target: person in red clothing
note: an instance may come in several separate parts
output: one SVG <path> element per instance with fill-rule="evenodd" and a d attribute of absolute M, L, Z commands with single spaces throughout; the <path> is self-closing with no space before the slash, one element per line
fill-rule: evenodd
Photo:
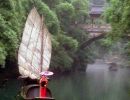
<path fill-rule="evenodd" d="M 48 81 L 47 76 L 49 76 L 53 75 L 53 72 L 48 71 L 45 71 L 40 73 L 41 74 L 41 78 L 39 83 L 40 85 L 40 96 L 41 98 L 46 97 L 47 97 L 47 89 L 48 91 L 47 87 Z"/>
<path fill-rule="evenodd" d="M 46 76 L 41 76 L 40 83 L 40 97 L 43 98 L 41 97 L 46 97 L 47 93 L 46 95 L 47 91 L 47 86 L 46 88 L 48 81 Z"/>

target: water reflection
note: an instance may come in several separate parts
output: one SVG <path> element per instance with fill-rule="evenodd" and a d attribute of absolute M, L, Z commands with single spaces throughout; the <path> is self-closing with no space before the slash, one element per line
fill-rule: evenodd
<path fill-rule="evenodd" d="M 130 91 L 130 69 L 122 68 L 124 69 L 119 68 L 118 71 L 109 71 L 108 68 L 109 66 L 102 61 L 100 60 L 99 60 L 93 64 L 89 64 L 86 73 L 84 72 L 79 72 L 68 75 L 58 77 L 49 82 L 49 87 L 51 90 L 53 95 L 56 100 L 130 100 L 130 95 L 129 97 Z M 20 90 L 21 86 L 21 81 L 17 80 L 8 80 L 8 81 L 5 85 L 5 87 L 0 88 L 0 100 L 16 100 L 15 97 Z"/>
<path fill-rule="evenodd" d="M 6 84 L 3 84 L 5 85 L 0 88 L 0 100 L 16 100 L 16 97 L 18 93 L 19 92 L 22 85 L 21 81 L 20 80 L 12 79 L 10 80 L 8 80 Z"/>
<path fill-rule="evenodd" d="M 98 61 L 94 64 L 92 64 L 88 65 L 87 73 L 78 72 L 78 73 L 73 74 L 65 76 L 61 76 L 60 78 L 55 79 L 50 83 L 50 87 L 52 91 L 53 95 L 56 99 L 57 100 L 130 100 L 129 92 L 130 82 L 129 75 L 130 77 L 130 70 L 126 69 L 120 69 L 117 71 L 109 71 L 108 68 L 109 66 L 106 64 Z"/>

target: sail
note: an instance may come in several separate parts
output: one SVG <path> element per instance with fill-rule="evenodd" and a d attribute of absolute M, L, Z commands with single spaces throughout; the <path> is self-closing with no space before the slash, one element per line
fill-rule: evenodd
<path fill-rule="evenodd" d="M 44 71 L 48 70 L 50 62 L 51 56 L 51 38 L 49 33 L 46 27 L 43 22 L 43 17 L 40 16 L 37 11 L 36 8 L 33 8 L 30 12 L 27 19 L 23 33 L 22 40 L 19 48 L 18 55 L 18 59 L 19 71 L 21 75 L 29 77 L 33 79 L 36 79 L 40 77 L 40 73 L 43 71 Z"/>

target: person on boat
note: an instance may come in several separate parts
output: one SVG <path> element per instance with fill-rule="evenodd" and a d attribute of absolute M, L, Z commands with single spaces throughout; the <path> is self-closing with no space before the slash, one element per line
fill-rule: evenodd
<path fill-rule="evenodd" d="M 42 76 L 40 80 L 40 84 L 42 87 L 46 87 L 46 86 L 48 82 L 47 77 L 46 76 Z"/>
<path fill-rule="evenodd" d="M 43 98 L 41 97 L 46 97 L 46 88 L 48 81 L 46 76 L 41 76 L 40 83 L 39 82 L 40 86 L 40 97 Z"/>
<path fill-rule="evenodd" d="M 40 88 L 40 97 L 42 98 L 47 96 L 47 90 L 48 78 L 47 77 L 54 74 L 53 73 L 53 72 L 48 71 L 45 71 L 40 73 L 41 75 L 40 82 L 39 80 Z"/>

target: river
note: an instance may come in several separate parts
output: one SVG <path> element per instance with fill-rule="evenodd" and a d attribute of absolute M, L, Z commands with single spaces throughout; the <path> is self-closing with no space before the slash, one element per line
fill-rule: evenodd
<path fill-rule="evenodd" d="M 86 73 L 82 72 L 78 72 L 74 74 L 62 76 L 61 77 L 56 79 L 51 82 L 50 87 L 52 91 L 53 95 L 56 99 L 57 100 L 130 100 L 130 70 L 125 68 L 120 68 L 116 71 L 109 71 L 108 68 L 109 66 L 102 61 L 104 60 L 95 60 L 97 61 L 93 64 L 88 64 L 88 69 L 87 67 Z"/>
<path fill-rule="evenodd" d="M 52 79 L 49 84 L 49 88 L 51 89 L 53 96 L 56 100 L 130 100 L 130 69 L 126 68 L 120 68 L 116 71 L 109 71 L 108 68 L 109 66 L 99 59 L 93 64 L 88 64 L 88 66 L 86 72 L 78 72 L 67 75 L 63 75 Z M 0 100 L 15 100 L 15 97 L 16 95 L 19 91 L 21 86 L 20 81 L 16 80 L 8 80 L 8 81 L 5 85 L 5 87 L 1 87 L 0 92 Z"/>

